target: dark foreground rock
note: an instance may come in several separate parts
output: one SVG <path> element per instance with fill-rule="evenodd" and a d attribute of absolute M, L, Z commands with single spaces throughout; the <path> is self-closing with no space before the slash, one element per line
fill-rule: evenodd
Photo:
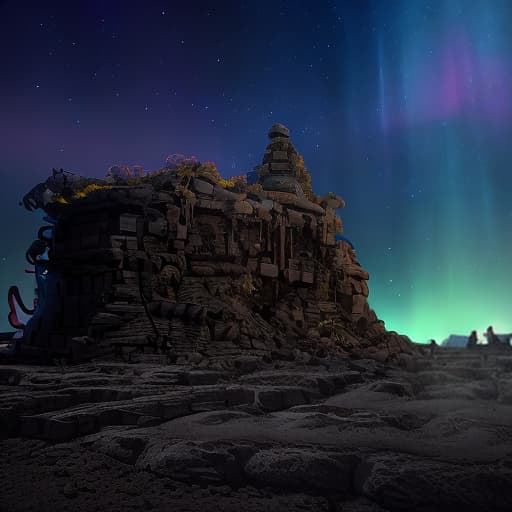
<path fill-rule="evenodd" d="M 154 362 L 135 364 L 108 362 L 69 367 L 0 367 L 0 451 L 0 512 L 89 510 L 130 511 L 150 510 L 347 511 L 505 511 L 512 510 L 512 407 L 510 399 L 512 359 L 508 354 L 483 355 L 454 350 L 441 350 L 432 358 L 415 357 L 393 367 L 373 360 L 323 359 L 318 366 L 282 361 L 273 365 L 261 363 L 224 371 L 192 366 L 186 367 Z"/>

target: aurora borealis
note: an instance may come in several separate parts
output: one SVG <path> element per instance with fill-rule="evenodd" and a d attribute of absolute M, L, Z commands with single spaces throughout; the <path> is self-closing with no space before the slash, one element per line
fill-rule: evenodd
<path fill-rule="evenodd" d="M 0 82 L 1 190 L 0 298 L 10 284 L 20 284 L 25 297 L 31 297 L 32 279 L 23 274 L 25 250 L 35 236 L 41 219 L 17 206 L 20 198 L 55 167 L 100 178 L 112 163 L 140 164 L 149 171 L 160 167 L 169 153 L 192 153 L 202 160 L 214 160 L 225 176 L 247 172 L 262 160 L 268 128 L 277 121 L 286 124 L 313 177 L 313 185 L 319 193 L 332 191 L 344 196 L 347 206 L 341 212 L 347 237 L 354 242 L 360 262 L 370 273 L 370 303 L 388 327 L 420 341 L 494 327 L 497 332 L 512 332 L 512 235 L 512 176 L 512 3 L 507 0 L 255 1 L 222 1 L 216 2 L 150 2 L 135 4 L 120 1 L 22 4 L 10 0 L 0 5 L 1 40 L 3 77 Z M 0 330 L 9 330 L 4 314 L 0 320 Z"/>

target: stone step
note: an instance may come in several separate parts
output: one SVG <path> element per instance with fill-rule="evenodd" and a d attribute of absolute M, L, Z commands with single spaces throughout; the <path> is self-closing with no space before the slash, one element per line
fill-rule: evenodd
<path fill-rule="evenodd" d="M 17 418 L 13 410 L 8 414 L 0 409 L 0 417 L 14 427 L 10 434 L 23 437 L 41 439 L 54 442 L 62 442 L 97 432 L 105 427 L 119 425 L 147 426 L 153 425 L 191 414 L 215 408 L 220 409 L 244 405 L 257 407 L 267 412 L 281 410 L 295 406 L 309 403 L 317 393 L 309 389 L 296 386 L 199 386 L 172 391 L 155 396 L 145 396 L 132 399 L 75 406 L 56 411 L 33 415 L 22 415 Z"/>

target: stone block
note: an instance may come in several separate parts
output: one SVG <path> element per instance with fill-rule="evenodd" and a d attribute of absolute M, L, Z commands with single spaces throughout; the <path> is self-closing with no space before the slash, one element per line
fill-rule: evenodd
<path fill-rule="evenodd" d="M 353 297 L 352 314 L 362 314 L 364 311 L 364 307 L 366 303 L 366 298 L 362 295 L 354 295 Z"/>
<path fill-rule="evenodd" d="M 195 192 L 198 193 L 206 195 L 212 195 L 214 191 L 214 189 L 213 185 L 206 181 L 201 179 L 195 178 L 192 181 L 192 187 Z"/>
<path fill-rule="evenodd" d="M 300 270 L 300 261 L 296 259 L 291 259 L 291 257 L 288 261 L 288 265 L 290 270 L 296 270 L 296 271 Z"/>
<path fill-rule="evenodd" d="M 304 227 L 305 223 L 304 217 L 302 213 L 292 210 L 288 209 L 288 222 L 289 226 L 293 227 L 297 227 L 301 228 Z"/>
<path fill-rule="evenodd" d="M 181 224 L 178 223 L 177 225 L 176 238 L 179 240 L 185 240 L 187 237 L 187 225 Z"/>
<path fill-rule="evenodd" d="M 148 232 L 153 235 L 160 237 L 165 236 L 168 230 L 168 225 L 166 219 L 162 217 L 149 222 L 148 225 Z"/>
<path fill-rule="evenodd" d="M 236 201 L 233 206 L 233 210 L 235 213 L 246 214 L 248 215 L 253 214 L 254 211 L 252 207 L 249 202 L 243 200 L 241 201 Z"/>
<path fill-rule="evenodd" d="M 122 214 L 120 217 L 120 231 L 135 233 L 137 232 L 137 222 L 138 216 L 131 214 Z"/>
<path fill-rule="evenodd" d="M 270 211 L 273 209 L 274 205 L 274 201 L 269 199 L 263 199 L 261 204 L 266 210 Z"/>
<path fill-rule="evenodd" d="M 289 145 L 290 143 L 290 139 L 286 137 L 276 136 L 272 138 L 272 141 L 271 145 L 273 146 L 278 144 L 282 144 Z"/>
<path fill-rule="evenodd" d="M 179 223 L 180 212 L 180 208 L 176 206 L 171 205 L 167 205 L 167 220 L 170 226 L 174 226 Z"/>
<path fill-rule="evenodd" d="M 309 284 L 313 284 L 314 282 L 314 273 L 310 272 L 307 272 L 303 271 L 301 277 L 302 282 Z"/>
<path fill-rule="evenodd" d="M 137 250 L 138 248 L 138 242 L 136 237 L 126 237 L 126 249 L 129 250 Z"/>
<path fill-rule="evenodd" d="M 274 278 L 278 277 L 279 270 L 277 265 L 266 263 L 260 263 L 260 274 L 265 277 L 269 277 Z"/>
<path fill-rule="evenodd" d="M 285 269 L 284 274 L 286 279 L 291 283 L 296 282 L 301 280 L 301 272 L 297 270 L 287 269 Z"/>
<path fill-rule="evenodd" d="M 274 171 L 284 171 L 282 172 L 290 171 L 290 165 L 288 162 L 284 163 L 273 162 L 269 165 L 271 165 L 271 170 Z"/>
<path fill-rule="evenodd" d="M 275 160 L 288 160 L 288 155 L 287 151 L 273 151 L 272 154 L 272 159 Z"/>
<path fill-rule="evenodd" d="M 197 202 L 197 206 L 200 208 L 204 208 L 205 209 L 223 211 L 225 208 L 225 201 L 217 200 L 209 200 L 201 199 Z"/>

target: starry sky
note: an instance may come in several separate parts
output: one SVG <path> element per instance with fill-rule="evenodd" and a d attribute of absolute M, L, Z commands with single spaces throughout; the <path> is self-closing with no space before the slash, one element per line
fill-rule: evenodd
<path fill-rule="evenodd" d="M 35 184 L 45 179 L 54 167 L 101 178 L 113 163 L 139 164 L 149 171 L 160 167 L 168 154 L 180 152 L 215 161 L 225 177 L 247 172 L 261 161 L 269 127 L 277 121 L 288 125 L 296 149 L 303 154 L 317 193 L 332 191 L 345 198 L 347 206 L 342 212 L 346 236 L 354 242 L 360 262 L 370 273 L 370 303 L 388 327 L 421 342 L 494 326 L 497 332 L 512 332 L 512 234 L 512 143 L 512 3 L 507 0 L 396 0 L 310 1 L 294 0 L 134 2 L 119 1 L 30 2 L 0 1 L 0 51 L 2 70 L 0 87 L 0 296 L 15 282 L 29 304 L 34 283 L 24 272 L 24 254 L 42 220 L 40 215 L 22 210 L 18 200 Z M 8 330 L 6 301 L 0 330 Z"/>

